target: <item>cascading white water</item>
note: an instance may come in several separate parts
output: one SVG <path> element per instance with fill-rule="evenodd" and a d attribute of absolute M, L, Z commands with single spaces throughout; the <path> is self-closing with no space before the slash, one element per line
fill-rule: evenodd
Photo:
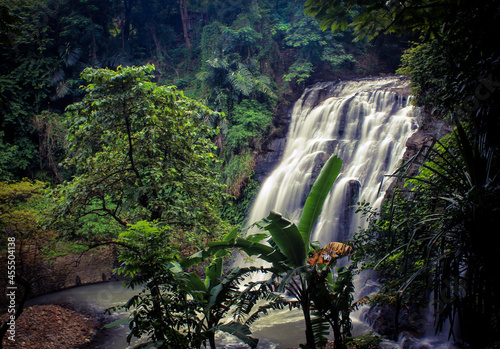
<path fill-rule="evenodd" d="M 344 161 L 340 177 L 336 181 L 326 201 L 321 215 L 312 235 L 312 241 L 318 241 L 323 245 L 331 241 L 345 241 L 356 228 L 363 225 L 363 221 L 355 215 L 353 205 L 358 201 L 366 201 L 376 208 L 380 205 L 388 185 L 388 180 L 381 186 L 384 175 L 391 173 L 404 154 L 406 141 L 417 128 L 417 123 L 412 107 L 408 105 L 408 96 L 400 93 L 405 84 L 399 77 L 339 82 L 319 83 L 307 89 L 295 104 L 282 160 L 277 167 L 264 182 L 251 210 L 248 221 L 252 223 L 266 217 L 271 210 L 276 210 L 293 221 L 297 222 L 307 195 L 320 169 L 332 153 L 336 155 Z"/>

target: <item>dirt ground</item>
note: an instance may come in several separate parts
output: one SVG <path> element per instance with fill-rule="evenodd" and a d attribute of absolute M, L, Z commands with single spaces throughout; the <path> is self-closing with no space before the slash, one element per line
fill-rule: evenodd
<path fill-rule="evenodd" d="M 16 321 L 15 336 L 15 342 L 8 339 L 9 333 L 4 337 L 3 344 L 3 348 L 36 349 L 71 349 L 88 348 L 97 331 L 96 329 L 97 325 L 95 319 L 86 316 L 58 305 L 35 305 L 25 309 L 21 315 Z M 1 318 L 4 320 L 5 316 Z"/>

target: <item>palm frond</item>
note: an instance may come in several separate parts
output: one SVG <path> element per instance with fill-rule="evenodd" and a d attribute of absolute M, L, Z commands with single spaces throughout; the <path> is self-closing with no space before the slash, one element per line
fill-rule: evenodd
<path fill-rule="evenodd" d="M 228 80 L 235 90 L 239 92 L 245 96 L 249 96 L 253 91 L 255 87 L 255 81 L 253 76 L 246 66 L 240 64 L 238 70 L 233 72 L 228 76 Z"/>
<path fill-rule="evenodd" d="M 271 98 L 276 99 L 278 98 L 277 94 L 274 91 L 272 87 L 272 81 L 269 76 L 265 75 L 259 75 L 255 80 L 255 89 L 265 95 Z"/>
<path fill-rule="evenodd" d="M 230 64 L 225 56 L 222 58 L 216 57 L 215 58 L 207 60 L 208 65 L 212 67 L 212 68 L 221 69 L 229 69 Z"/>
<path fill-rule="evenodd" d="M 287 300 L 284 298 L 279 298 L 266 304 L 262 306 L 259 306 L 257 310 L 249 316 L 245 323 L 250 326 L 252 324 L 263 316 L 267 315 L 270 311 L 277 310 L 281 310 L 287 307 L 291 310 L 295 308 L 300 308 L 300 303 L 295 300 Z"/>
<path fill-rule="evenodd" d="M 328 341 L 329 329 L 330 325 L 327 319 L 317 312 L 313 310 L 312 314 L 312 328 L 316 345 L 321 348 L 326 346 Z"/>
<path fill-rule="evenodd" d="M 255 348 L 258 344 L 259 340 L 251 337 L 252 334 L 250 330 L 248 325 L 240 323 L 233 321 L 226 324 L 218 326 L 217 329 L 223 331 L 232 335 L 238 338 L 248 345 L 252 348 Z"/>

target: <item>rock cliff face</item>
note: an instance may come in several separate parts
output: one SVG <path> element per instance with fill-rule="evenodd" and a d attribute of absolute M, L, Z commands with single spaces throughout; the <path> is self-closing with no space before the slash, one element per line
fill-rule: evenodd
<path fill-rule="evenodd" d="M 437 140 L 452 132 L 453 127 L 441 120 L 425 115 L 421 116 L 420 125 L 417 131 L 407 140 L 405 153 L 402 160 L 405 161 L 413 157 L 419 153 L 423 147 L 427 147 L 431 145 L 434 140 Z M 402 184 L 400 183 L 392 183 L 386 193 L 386 199 L 390 199 L 394 186 Z M 417 174 L 419 169 L 417 165 L 413 165 L 408 174 L 413 175 Z M 425 155 L 425 152 L 421 153 Z"/>
<path fill-rule="evenodd" d="M 115 248 L 109 246 L 90 251 L 82 254 L 72 254 L 56 258 L 49 263 L 45 262 L 45 276 L 40 275 L 39 281 L 33 286 L 33 297 L 66 288 L 107 281 L 117 278 L 113 273 L 113 269 L 118 266 L 116 264 L 117 257 Z"/>
<path fill-rule="evenodd" d="M 280 138 L 276 138 L 270 141 L 269 145 L 266 147 L 265 151 L 258 155 L 256 159 L 256 164 L 254 168 L 254 179 L 258 181 L 261 185 L 263 181 L 264 181 L 268 174 L 272 172 L 272 171 L 279 162 L 282 157 L 285 148 L 286 142 L 286 137 Z"/>
<path fill-rule="evenodd" d="M 432 141 L 435 139 L 439 139 L 451 132 L 453 128 L 442 120 L 435 119 L 428 116 L 423 116 L 421 121 L 421 125 L 417 131 L 408 140 L 406 146 L 407 147 L 403 159 L 406 160 L 417 154 L 422 147 L 431 145 Z"/>

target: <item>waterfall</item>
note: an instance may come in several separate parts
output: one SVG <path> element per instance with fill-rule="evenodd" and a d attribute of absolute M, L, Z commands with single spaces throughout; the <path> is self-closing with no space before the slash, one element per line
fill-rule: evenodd
<path fill-rule="evenodd" d="M 310 189 L 324 164 L 333 153 L 343 160 L 341 171 L 326 200 L 322 212 L 312 233 L 311 239 L 319 242 L 323 246 L 332 241 L 345 241 L 357 230 L 358 226 L 365 227 L 366 221 L 354 213 L 357 201 L 369 202 L 373 207 L 379 207 L 390 182 L 384 176 L 393 172 L 404 155 L 407 140 L 418 127 L 414 108 L 408 104 L 408 83 L 397 77 L 318 83 L 306 89 L 294 105 L 286 142 L 280 162 L 263 182 L 248 217 L 249 225 L 268 216 L 271 210 L 276 210 L 297 224 Z M 262 318 L 253 324 L 252 329 L 257 337 L 266 339 L 264 347 L 273 348 L 286 348 L 304 341 L 303 316 L 299 311 L 278 311 L 273 318 Z M 368 333 L 372 329 L 364 322 L 363 309 L 351 315 L 354 336 Z M 360 275 L 355 282 L 357 299 L 377 289 L 376 283 L 361 281 Z M 236 255 L 235 265 L 248 263 L 242 255 Z M 253 280 L 268 277 L 265 275 L 254 275 Z"/>
<path fill-rule="evenodd" d="M 343 160 L 342 170 L 327 199 L 312 235 L 312 241 L 318 241 L 323 245 L 331 241 L 344 241 L 360 226 L 365 223 L 354 212 L 354 205 L 359 201 L 365 201 L 375 207 L 379 207 L 389 183 L 384 177 L 396 168 L 404 153 L 406 141 L 417 128 L 417 124 L 413 109 L 408 103 L 408 96 L 404 93 L 406 85 L 399 77 L 318 83 L 306 89 L 294 106 L 285 148 L 282 160 L 263 183 L 252 207 L 248 220 L 250 224 L 268 216 L 270 210 L 276 210 L 293 221 L 297 222 L 310 189 L 323 165 L 332 153 Z"/>

